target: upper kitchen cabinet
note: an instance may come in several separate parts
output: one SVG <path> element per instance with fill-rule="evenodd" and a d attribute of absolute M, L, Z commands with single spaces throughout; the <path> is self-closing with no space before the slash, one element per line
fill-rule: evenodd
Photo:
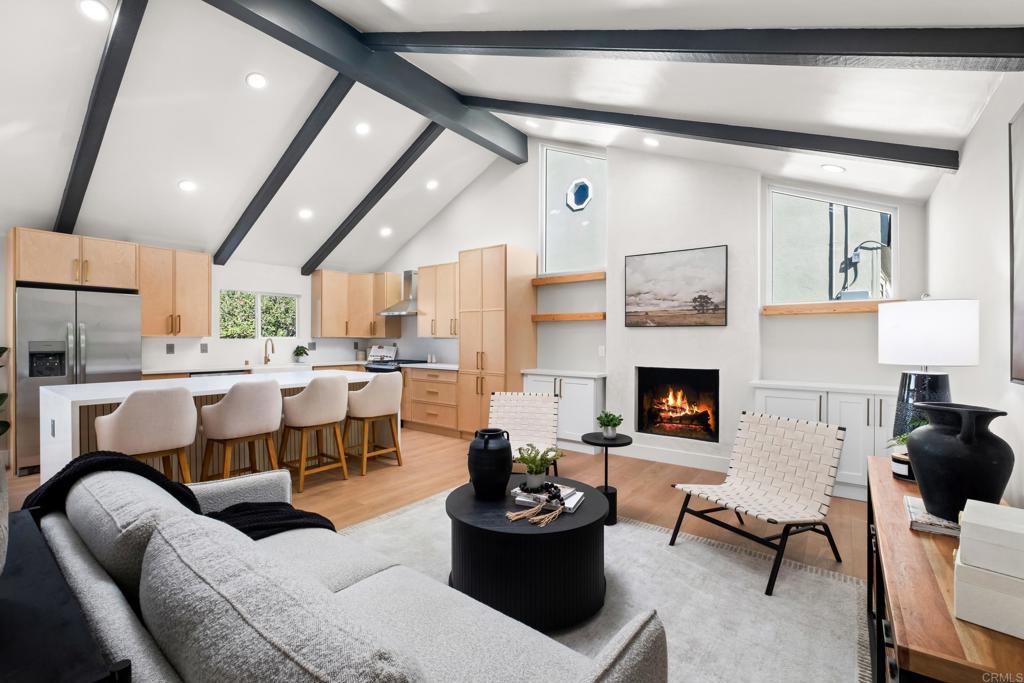
<path fill-rule="evenodd" d="M 167 336 L 200 337 L 211 335 L 211 262 L 209 254 L 143 246 L 139 246 L 139 291 L 141 298 L 143 336 Z"/>
<path fill-rule="evenodd" d="M 317 270 L 312 275 L 311 287 L 312 299 L 312 336 L 320 338 L 396 338 L 401 336 L 401 318 L 378 315 L 381 311 L 401 300 L 401 277 L 396 273 L 345 273 L 327 270 Z"/>
<path fill-rule="evenodd" d="M 459 317 L 458 292 L 459 285 L 458 266 L 457 262 L 427 266 L 421 266 L 418 271 L 418 288 L 417 337 L 454 338 L 458 336 Z"/>
<path fill-rule="evenodd" d="M 399 338 L 402 334 L 402 317 L 378 315 L 381 311 L 400 302 L 402 298 L 402 276 L 397 273 L 374 273 L 372 297 L 373 320 L 371 325 L 370 338 Z"/>
<path fill-rule="evenodd" d="M 327 270 L 316 270 L 311 277 L 311 300 L 312 336 L 317 338 L 332 337 L 347 337 L 349 325 L 349 274 Z"/>
<path fill-rule="evenodd" d="M 13 245 L 15 280 L 21 282 L 84 286 L 131 290 L 138 289 L 138 245 L 133 243 L 64 234 L 46 230 L 16 228 L 10 232 Z"/>

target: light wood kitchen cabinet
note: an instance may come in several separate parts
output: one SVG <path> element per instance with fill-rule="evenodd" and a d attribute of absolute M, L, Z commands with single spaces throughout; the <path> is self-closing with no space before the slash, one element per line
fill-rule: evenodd
<path fill-rule="evenodd" d="M 486 425 L 491 393 L 499 391 L 520 391 L 522 387 L 522 370 L 533 366 L 536 361 L 536 342 L 535 325 L 530 318 L 536 309 L 536 295 L 530 280 L 536 275 L 536 254 L 507 245 L 461 251 L 458 264 L 458 304 L 459 370 L 457 391 L 458 429 L 467 436 Z"/>
<path fill-rule="evenodd" d="M 139 250 L 139 291 L 141 300 L 143 336 L 167 336 L 202 337 L 211 335 L 211 258 L 205 253 L 141 246 Z"/>
<path fill-rule="evenodd" d="M 417 337 L 454 338 L 458 336 L 458 263 L 447 263 L 437 265 L 421 266 L 418 270 L 417 300 L 418 304 L 417 321 Z"/>
<path fill-rule="evenodd" d="M 372 298 L 373 320 L 371 324 L 370 338 L 399 338 L 402 334 L 402 317 L 390 316 L 380 316 L 379 312 L 401 301 L 402 291 L 401 275 L 397 273 L 374 273 Z"/>
<path fill-rule="evenodd" d="M 420 266 L 417 271 L 417 336 L 423 338 L 434 337 L 437 318 L 436 300 L 437 296 L 437 266 Z"/>
<path fill-rule="evenodd" d="M 349 273 L 348 278 L 348 323 L 345 336 L 360 338 L 367 338 L 371 336 L 371 330 L 375 315 L 373 303 L 374 273 Z"/>
<path fill-rule="evenodd" d="M 435 431 L 455 435 L 458 423 L 457 403 L 458 397 L 457 372 L 450 370 L 437 370 L 421 368 L 407 368 L 403 369 L 405 379 L 405 392 L 403 396 L 403 420 L 421 428 L 425 427 Z"/>
<path fill-rule="evenodd" d="M 312 336 L 320 338 L 325 337 L 346 337 L 348 322 L 348 274 L 329 270 L 317 270 L 311 275 L 312 303 Z"/>
<path fill-rule="evenodd" d="M 326 270 L 317 270 L 312 275 L 311 289 L 312 297 L 312 321 L 313 337 L 324 338 L 397 338 L 401 336 L 401 319 L 397 317 L 380 316 L 379 312 L 401 300 L 401 276 L 396 273 L 348 273 Z"/>
<path fill-rule="evenodd" d="M 15 281 L 52 284 L 75 285 L 131 290 L 138 289 L 138 245 L 128 242 L 70 235 L 46 230 L 15 228 L 12 233 L 15 275 Z"/>

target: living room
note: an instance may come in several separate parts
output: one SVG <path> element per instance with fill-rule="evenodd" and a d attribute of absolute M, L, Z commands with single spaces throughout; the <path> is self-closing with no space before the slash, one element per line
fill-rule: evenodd
<path fill-rule="evenodd" d="M 1013 248 L 1024 240 L 1024 12 L 1013 4 L 819 7 L 792 0 L 765 8 L 743 0 L 727 3 L 404 3 L 339 0 L 13 0 L 2 9 L 1 225 L 5 235 L 3 489 L 0 493 L 0 647 L 8 681 L 445 680 L 758 681 L 1019 680 L 1024 674 L 1024 471 L 1013 454 L 1024 452 L 1024 262 Z"/>

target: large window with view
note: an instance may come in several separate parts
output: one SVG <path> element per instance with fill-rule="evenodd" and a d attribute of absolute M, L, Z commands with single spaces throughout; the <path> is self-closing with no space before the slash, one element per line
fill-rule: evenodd
<path fill-rule="evenodd" d="M 767 243 L 767 304 L 777 304 L 888 299 L 894 296 L 894 277 L 896 212 L 894 208 L 782 188 L 769 188 L 769 227 Z"/>
<path fill-rule="evenodd" d="M 220 338 L 229 339 L 256 339 L 258 330 L 259 338 L 291 338 L 297 336 L 297 297 L 290 295 L 265 294 L 235 290 L 221 290 L 219 297 L 220 309 L 219 322 Z"/>

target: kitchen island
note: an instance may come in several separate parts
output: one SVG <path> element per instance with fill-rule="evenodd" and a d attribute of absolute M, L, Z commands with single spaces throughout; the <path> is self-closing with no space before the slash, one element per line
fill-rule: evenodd
<path fill-rule="evenodd" d="M 347 376 L 350 390 L 360 389 L 379 375 L 364 372 L 328 370 L 318 371 L 307 370 L 250 375 L 219 375 L 185 378 L 50 386 L 40 389 L 40 482 L 46 481 L 77 456 L 97 449 L 96 438 L 93 424 L 96 417 L 110 413 L 135 390 L 184 387 L 192 393 L 198 408 L 218 402 L 235 383 L 276 379 L 285 396 L 297 394 L 315 377 Z M 187 449 L 190 471 L 199 474 L 205 441 L 201 431 L 197 429 L 196 441 Z M 251 454 L 263 470 L 270 467 L 263 444 L 258 444 Z M 297 456 L 298 443 L 296 438 L 278 457 L 289 460 Z M 325 439 L 324 452 L 337 455 L 332 439 Z M 247 466 L 246 455 L 240 455 L 236 465 Z M 389 440 L 382 433 L 381 444 Z M 351 446 L 355 442 L 350 434 Z M 280 434 L 274 440 L 279 442 Z"/>

